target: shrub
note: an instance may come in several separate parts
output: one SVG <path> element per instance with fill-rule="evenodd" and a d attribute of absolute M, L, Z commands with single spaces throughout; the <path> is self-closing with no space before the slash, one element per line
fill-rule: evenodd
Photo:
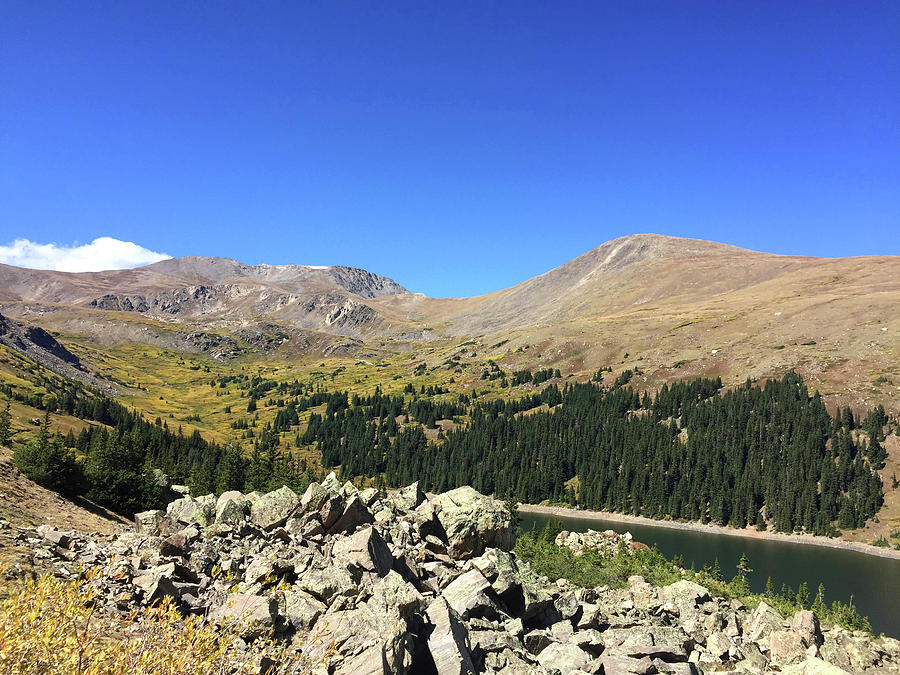
<path fill-rule="evenodd" d="M 89 573 L 79 580 L 61 581 L 48 575 L 15 587 L 9 580 L 0 584 L 0 675 L 40 675 L 54 673 L 85 675 L 210 675 L 218 673 L 254 672 L 255 662 L 261 653 L 274 657 L 280 668 L 267 671 L 268 675 L 278 672 L 310 672 L 313 664 L 301 663 L 296 655 L 288 657 L 284 649 L 269 638 L 260 638 L 250 650 L 240 651 L 237 626 L 217 627 L 201 617 L 193 615 L 182 617 L 170 600 L 126 615 L 106 615 L 102 609 L 102 600 L 92 584 L 98 575 Z"/>

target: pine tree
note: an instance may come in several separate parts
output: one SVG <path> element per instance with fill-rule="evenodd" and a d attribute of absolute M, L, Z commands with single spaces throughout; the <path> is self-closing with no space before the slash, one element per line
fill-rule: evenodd
<path fill-rule="evenodd" d="M 716 581 L 723 581 L 723 577 L 718 557 L 715 558 L 713 569 L 711 573 L 712 578 Z"/>
<path fill-rule="evenodd" d="M 5 408 L 0 413 L 0 446 L 7 446 L 11 439 L 11 422 L 10 401 L 7 400 Z"/>

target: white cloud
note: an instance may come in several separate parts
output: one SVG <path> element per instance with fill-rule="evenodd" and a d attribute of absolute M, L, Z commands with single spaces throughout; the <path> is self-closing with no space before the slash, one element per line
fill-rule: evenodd
<path fill-rule="evenodd" d="M 26 239 L 17 239 L 7 246 L 0 246 L 0 263 L 29 268 L 73 272 L 81 272 L 131 268 L 156 262 L 172 257 L 166 254 L 152 251 L 131 242 L 122 241 L 111 237 L 99 237 L 89 244 L 77 245 L 39 244 Z"/>

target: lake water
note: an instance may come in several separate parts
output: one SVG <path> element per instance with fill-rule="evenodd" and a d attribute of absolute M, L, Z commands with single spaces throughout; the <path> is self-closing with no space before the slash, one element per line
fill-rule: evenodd
<path fill-rule="evenodd" d="M 630 531 L 635 540 L 657 547 L 668 559 L 681 554 L 686 568 L 692 565 L 698 570 L 718 559 L 724 576 L 730 579 L 742 554 L 746 554 L 753 570 L 749 580 L 754 593 L 763 591 L 768 577 L 772 578 L 777 592 L 785 583 L 795 589 L 805 580 L 813 598 L 820 583 L 825 586 L 825 598 L 829 604 L 836 599 L 846 603 L 851 601 L 861 614 L 868 616 L 875 632 L 900 638 L 900 559 L 879 557 L 848 550 L 800 544 L 775 540 L 755 539 L 647 525 L 624 523 L 599 519 L 562 517 L 563 528 L 570 531 L 603 530 L 610 529 L 620 533 Z M 552 516 L 522 512 L 522 531 L 530 531 L 535 524 L 540 531 Z"/>

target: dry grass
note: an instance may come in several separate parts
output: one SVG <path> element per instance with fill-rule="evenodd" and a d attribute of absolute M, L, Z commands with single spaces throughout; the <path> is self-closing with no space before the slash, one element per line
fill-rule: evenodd
<path fill-rule="evenodd" d="M 235 636 L 233 631 L 215 629 L 197 616 L 182 619 L 171 603 L 164 603 L 124 617 L 107 616 L 100 611 L 97 595 L 88 578 L 84 581 L 60 581 L 46 575 L 17 589 L 0 586 L 0 591 L 5 597 L 0 603 L 0 674 L 20 674 L 69 673 L 83 675 L 119 674 L 149 675 L 177 673 L 196 675 L 228 672 L 226 653 Z"/>
<path fill-rule="evenodd" d="M 257 639 L 249 650 L 242 646 L 239 637 L 239 622 L 218 626 L 199 616 L 182 616 L 171 601 L 167 601 L 124 615 L 108 615 L 101 610 L 102 604 L 94 585 L 97 574 L 89 571 L 81 580 L 60 581 L 48 575 L 21 585 L 9 581 L 0 583 L 0 675 L 41 675 L 45 674 L 88 675 L 203 675 L 258 672 L 262 656 L 270 659 L 266 675 L 281 673 L 306 673 L 325 666 L 334 653 L 326 650 L 323 663 L 308 663 L 299 654 L 288 652 L 287 645 L 278 643 L 269 635 Z"/>

